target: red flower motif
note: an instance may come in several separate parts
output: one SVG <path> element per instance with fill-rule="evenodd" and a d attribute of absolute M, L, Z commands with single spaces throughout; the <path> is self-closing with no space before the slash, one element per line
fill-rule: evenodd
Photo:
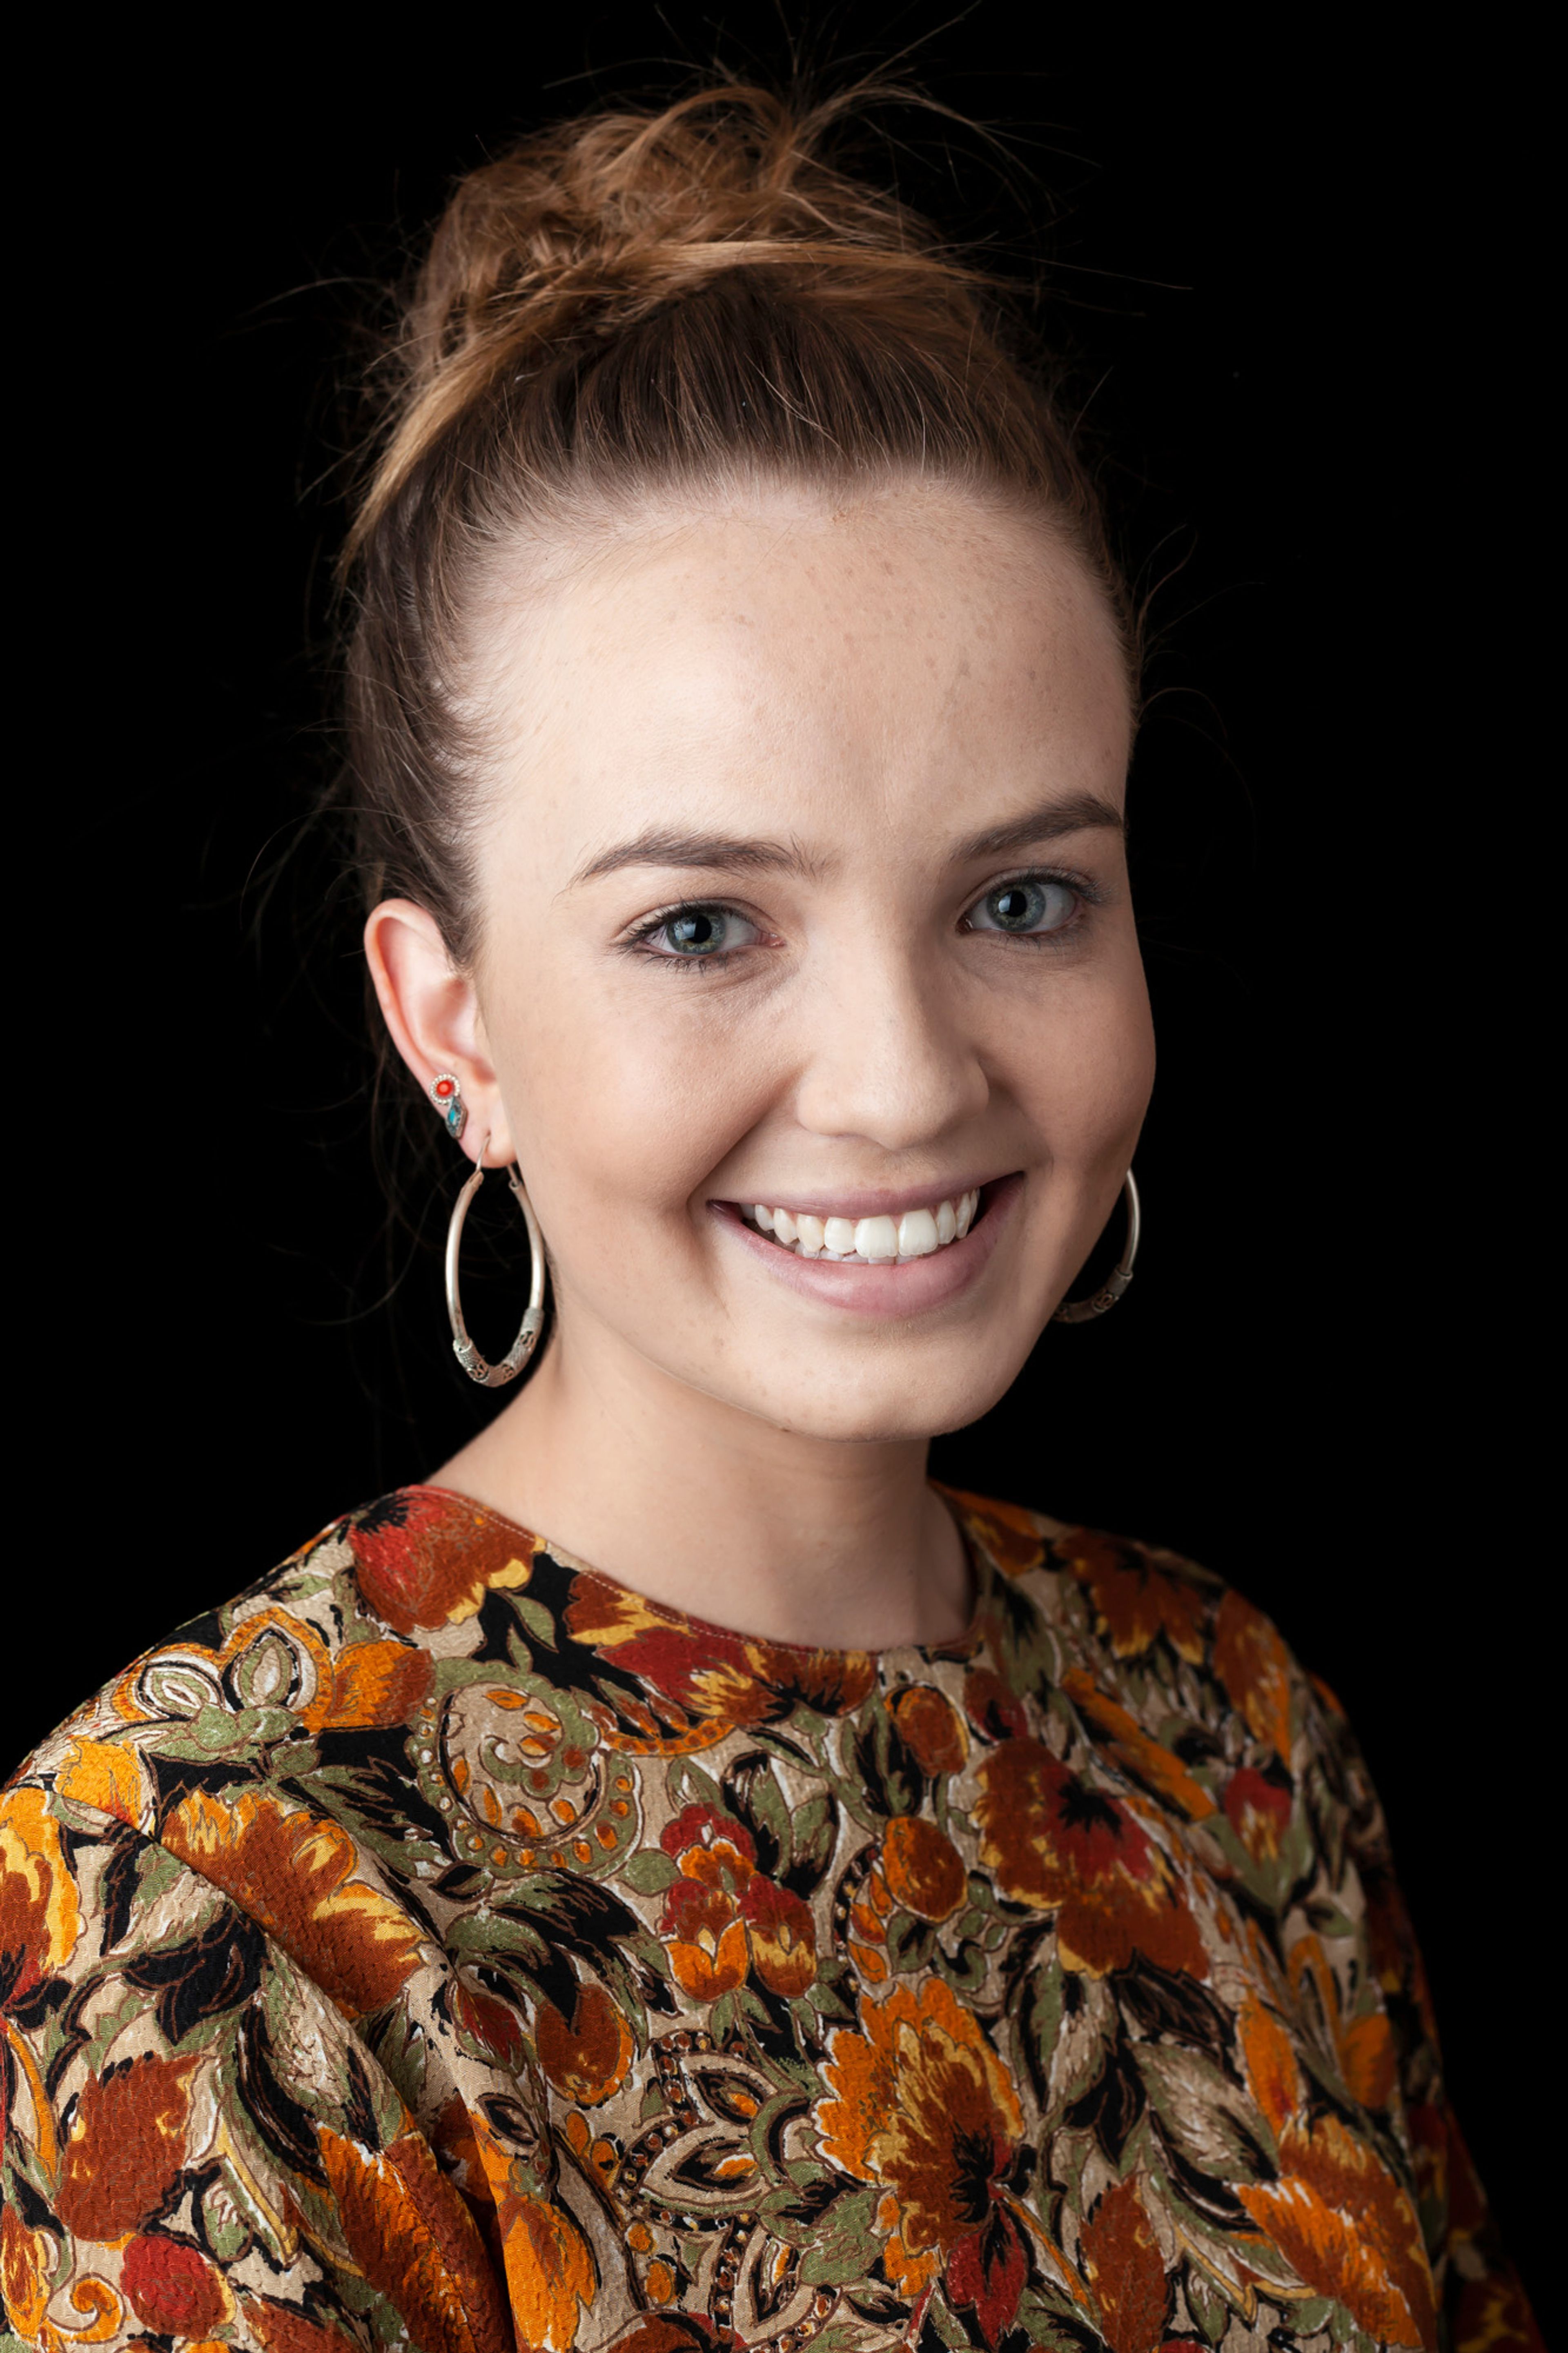
<path fill-rule="evenodd" d="M 748 1639 L 725 1629 L 675 1616 L 607 1579 L 584 1571 L 576 1577 L 566 1613 L 566 1627 L 577 1641 L 593 1646 L 676 1704 L 692 1724 L 747 1725 L 777 1720 L 803 1706 L 832 1716 L 858 1707 L 875 1683 L 876 1667 L 868 1653 L 820 1651 Z"/>
<path fill-rule="evenodd" d="M 437 1491 L 415 1488 L 397 1491 L 346 1526 L 363 1596 L 385 1623 L 403 1634 L 461 1621 L 476 1613 L 492 1588 L 520 1588 L 528 1583 L 539 1541 L 462 1498 Z"/>
<path fill-rule="evenodd" d="M 750 1834 L 742 1825 L 708 1804 L 693 1803 L 663 1828 L 660 1842 L 665 1853 L 678 1860 L 698 1846 L 709 1853 L 726 1852 L 739 1859 L 748 1872 L 755 1863 L 755 1847 Z"/>
<path fill-rule="evenodd" d="M 963 1720 L 945 1694 L 932 1685 L 915 1683 L 905 1686 L 889 1700 L 889 1712 L 900 1734 L 923 1773 L 932 1778 L 960 1770 L 968 1754 L 968 1736 Z"/>
<path fill-rule="evenodd" d="M 963 1688 L 964 1709 L 971 1722 L 984 1737 L 993 1740 L 1027 1734 L 1027 1715 L 1021 1700 L 994 1670 L 977 1667 L 965 1675 Z"/>
<path fill-rule="evenodd" d="M 68 2229 L 88 2241 L 116 2241 L 161 2208 L 184 2163 L 190 2080 L 198 2063 L 195 2058 L 165 2059 L 144 2053 L 85 2084 L 64 2154 L 56 2209 Z"/>
<path fill-rule="evenodd" d="M 1291 1793 L 1250 1767 L 1241 1767 L 1233 1775 L 1226 1789 L 1223 1809 L 1245 1848 L 1255 1862 L 1272 1861 L 1278 1856 L 1280 1840 L 1289 1825 L 1292 1810 Z"/>
<path fill-rule="evenodd" d="M 761 1979 L 773 1991 L 787 1999 L 802 1995 L 816 1975 L 816 1925 L 810 1907 L 795 1894 L 754 1873 L 741 1898 L 741 1914 L 748 1930 L 752 1963 Z"/>
<path fill-rule="evenodd" d="M 1120 1542 L 1092 1531 L 1079 1530 L 1056 1547 L 1077 1579 L 1087 1588 L 1096 1610 L 1098 1630 L 1108 1637 L 1118 1658 L 1139 1656 L 1163 1632 L 1176 1655 L 1194 1664 L 1203 1658 L 1206 1598 L 1180 1561 L 1134 1544 Z"/>
<path fill-rule="evenodd" d="M 1158 1966 L 1205 1978 L 1208 1965 L 1195 1922 L 1184 1902 L 1171 1865 L 1127 1805 L 1077 1774 L 1034 1739 L 1010 1739 L 981 1765 L 974 1818 L 981 1833 L 980 1856 L 1005 1896 L 1038 1908 L 1056 1910 L 1058 1949 L 1065 1967 L 1098 1977 L 1128 1966 L 1136 1949 Z"/>
<path fill-rule="evenodd" d="M 1099 2302 L 1101 2322 L 1111 2353 L 1152 2353 L 1163 2338 L 1168 2313 L 1169 2292 L 1165 2264 L 1133 2180 L 1111 2184 L 1101 2195 L 1081 2232 L 1080 2260 Z"/>
<path fill-rule="evenodd" d="M 139 2320 L 158 2334 L 198 2338 L 207 2337 L 233 2315 L 233 2297 L 222 2275 L 198 2247 L 153 2233 L 132 2239 L 121 2258 L 121 2284 Z"/>

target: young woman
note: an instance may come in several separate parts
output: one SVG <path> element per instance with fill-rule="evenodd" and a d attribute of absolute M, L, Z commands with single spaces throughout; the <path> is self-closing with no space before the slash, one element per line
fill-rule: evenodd
<path fill-rule="evenodd" d="M 374 980 L 389 1037 L 452 1146 L 448 1301 L 463 1366 L 513 1398 L 435 1478 L 348 1514 L 270 1577 L 141 1660 L 38 1752 L 4 1800 L 5 2299 L 21 2342 L 267 2349 L 805 2348 L 1522 2347 L 1539 2343 L 1446 2107 L 1433 2029 L 1373 1797 L 1342 1715 L 1242 1597 L 1173 1556 L 928 1483 L 927 1444 L 1000 1398 L 1048 1320 L 1107 1312 L 1131 1274 L 1152 1037 L 1123 859 L 1122 797 L 1138 697 L 1136 634 L 1089 486 L 1045 393 L 1014 355 L 990 292 L 890 200 L 822 160 L 831 121 L 726 88 L 665 112 L 581 120 L 470 175 L 438 228 L 405 326 L 403 393 L 353 531 L 350 743 Z M 532 1293 L 510 1354 L 488 1366 L 461 1320 L 462 1215 L 488 1169 L 510 1187 L 531 1241 Z M 1064 1308 L 1097 1237 L 1122 1218 L 1118 1274 Z"/>

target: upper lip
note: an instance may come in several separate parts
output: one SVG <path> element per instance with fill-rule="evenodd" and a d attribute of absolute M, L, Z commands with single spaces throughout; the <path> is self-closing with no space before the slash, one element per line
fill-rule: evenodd
<path fill-rule="evenodd" d="M 884 1215 L 895 1218 L 919 1208 L 934 1208 L 944 1200 L 956 1201 L 965 1191 L 978 1191 L 1001 1180 L 995 1176 L 968 1176 L 900 1188 L 847 1188 L 830 1195 L 754 1192 L 722 1198 L 738 1208 L 760 1205 L 773 1209 L 783 1209 L 795 1216 L 837 1217 L 854 1220 Z"/>

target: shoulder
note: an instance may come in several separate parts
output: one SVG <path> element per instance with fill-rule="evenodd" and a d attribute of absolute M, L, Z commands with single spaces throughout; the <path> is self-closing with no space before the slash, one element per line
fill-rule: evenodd
<path fill-rule="evenodd" d="M 434 1646 L 479 1610 L 491 1588 L 527 1582 L 536 1540 L 445 1490 L 404 1488 L 339 1516 L 258 1582 L 185 1623 L 135 1660 L 80 1706 L 16 1769 L 11 1785 L 43 1782 L 145 1827 L 148 1770 L 156 1763 L 236 1771 L 280 1761 L 279 1748 L 329 1734 L 385 1730 L 413 1718 L 430 1684 Z"/>
<path fill-rule="evenodd" d="M 1144 1716 L 1186 1719 L 1192 1742 L 1205 1733 L 1230 1755 L 1247 1748 L 1265 1770 L 1269 1758 L 1287 1772 L 1310 1759 L 1338 1763 L 1349 1740 L 1342 1711 L 1328 1686 L 1303 1667 L 1269 1616 L 1214 1571 L 1164 1546 L 1056 1519 L 1019 1505 L 953 1492 L 970 1535 L 996 1573 L 996 1590 L 1046 1620 L 1053 1636 L 1058 1675 L 1069 1690 L 1092 1686 Z"/>

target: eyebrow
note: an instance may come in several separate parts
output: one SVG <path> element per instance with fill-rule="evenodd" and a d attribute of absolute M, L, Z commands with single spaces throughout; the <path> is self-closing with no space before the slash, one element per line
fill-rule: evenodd
<path fill-rule="evenodd" d="M 799 844 L 653 828 L 626 842 L 595 855 L 575 872 L 568 889 L 631 866 L 736 871 L 784 871 L 805 874 L 820 870 L 820 861 L 811 859 Z M 956 848 L 950 863 L 966 865 L 1085 829 L 1125 830 L 1124 818 L 1113 804 L 1092 793 L 1080 793 L 1046 802 L 1018 818 L 970 838 Z"/>
<path fill-rule="evenodd" d="M 1125 817 L 1113 804 L 1089 791 L 1047 801 L 1019 818 L 969 838 L 953 854 L 954 864 L 967 864 L 1008 853 L 1080 830 L 1110 829 L 1125 834 Z"/>

